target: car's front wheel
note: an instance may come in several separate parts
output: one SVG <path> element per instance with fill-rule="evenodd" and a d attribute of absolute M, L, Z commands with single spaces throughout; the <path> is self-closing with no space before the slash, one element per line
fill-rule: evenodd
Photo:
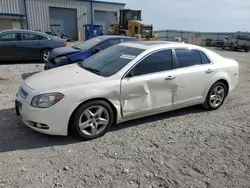
<path fill-rule="evenodd" d="M 227 88 L 224 83 L 219 81 L 214 84 L 213 85 L 210 89 L 208 93 L 205 101 L 203 105 L 206 108 L 210 110 L 215 110 L 219 108 L 224 102 L 227 95 Z"/>
<path fill-rule="evenodd" d="M 111 107 L 107 102 L 103 101 L 90 101 L 80 106 L 76 111 L 73 116 L 71 123 L 71 127 L 74 133 L 75 133 L 83 139 L 88 140 L 100 137 L 102 136 L 109 130 L 113 123 L 114 117 L 113 111 Z"/>
<path fill-rule="evenodd" d="M 50 55 L 51 49 L 46 49 L 41 52 L 41 57 L 40 58 L 43 63 L 47 63 L 49 61 L 49 57 Z"/>

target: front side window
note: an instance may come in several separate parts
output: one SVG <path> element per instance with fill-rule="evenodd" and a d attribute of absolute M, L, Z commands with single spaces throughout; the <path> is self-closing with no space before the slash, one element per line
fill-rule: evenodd
<path fill-rule="evenodd" d="M 177 49 L 175 50 L 178 66 L 180 68 L 187 67 L 191 66 L 198 65 L 202 64 L 200 52 L 197 50 L 181 49 Z"/>
<path fill-rule="evenodd" d="M 115 46 L 113 46 L 102 51 L 92 56 L 86 60 L 78 63 L 79 66 L 91 72 L 99 75 L 104 77 L 108 77 L 114 74 L 119 71 L 131 61 L 144 51 L 144 49 L 142 49 L 130 47 L 119 45 Z"/>
<path fill-rule="evenodd" d="M 0 37 L 0 41 L 16 41 L 20 40 L 20 34 L 16 33 L 8 33 L 10 34 L 5 34 L 1 36 Z"/>
<path fill-rule="evenodd" d="M 171 70 L 172 68 L 172 54 L 171 50 L 164 50 L 153 53 L 144 59 L 137 65 L 135 67 L 133 70 L 133 73 L 135 76 L 149 74 L 164 71 Z"/>

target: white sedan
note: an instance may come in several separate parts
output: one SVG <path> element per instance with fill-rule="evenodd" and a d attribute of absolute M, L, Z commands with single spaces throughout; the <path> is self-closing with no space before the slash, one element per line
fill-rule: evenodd
<path fill-rule="evenodd" d="M 225 58 L 207 49 L 192 45 L 182 43 L 160 42 L 142 42 L 140 41 L 120 44 L 109 48 L 97 54 L 83 62 L 62 67 L 36 74 L 25 80 L 18 92 L 16 103 L 16 109 L 17 113 L 25 124 L 31 128 L 42 133 L 53 135 L 67 135 L 71 130 L 86 140 L 96 138 L 105 134 L 112 125 L 133 119 L 173 110 L 193 105 L 201 104 L 209 110 L 217 110 L 223 103 L 228 94 L 234 89 L 237 83 L 239 74 L 239 64 L 234 60 Z"/>

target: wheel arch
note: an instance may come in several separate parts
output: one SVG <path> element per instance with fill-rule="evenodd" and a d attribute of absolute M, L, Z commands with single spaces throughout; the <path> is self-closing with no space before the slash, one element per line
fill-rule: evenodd
<path fill-rule="evenodd" d="M 70 116 L 68 124 L 68 133 L 69 133 L 71 125 L 72 119 L 75 113 L 80 106 L 82 106 L 82 105 L 92 101 L 104 101 L 108 103 L 112 109 L 114 114 L 114 120 L 113 124 L 117 122 L 117 115 L 118 113 L 116 108 L 114 104 L 109 100 L 105 98 L 99 97 L 98 98 L 94 98 L 84 101 L 77 106 L 73 111 Z"/>
<path fill-rule="evenodd" d="M 46 48 L 42 48 L 40 51 L 40 55 L 44 50 L 53 50 L 53 48 L 49 47 L 44 47 Z"/>
<path fill-rule="evenodd" d="M 226 87 L 226 95 L 227 97 L 230 89 L 229 84 L 227 80 L 223 78 L 221 78 L 217 80 L 212 83 L 208 89 L 205 96 L 207 96 L 208 93 L 213 85 L 218 82 L 222 82 Z"/>
<path fill-rule="evenodd" d="M 227 80 L 225 79 L 221 79 L 217 81 L 214 83 L 221 82 L 226 86 L 226 97 L 228 95 L 229 91 L 230 87 L 229 89 L 229 84 Z"/>

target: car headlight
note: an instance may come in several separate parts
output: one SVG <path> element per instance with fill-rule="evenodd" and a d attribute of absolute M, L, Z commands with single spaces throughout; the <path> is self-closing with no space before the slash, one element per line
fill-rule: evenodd
<path fill-rule="evenodd" d="M 62 56 L 54 59 L 55 63 L 59 63 L 60 61 L 68 59 L 67 56 Z"/>
<path fill-rule="evenodd" d="M 31 102 L 31 106 L 38 108 L 47 108 L 59 102 L 64 96 L 63 94 L 59 93 L 47 93 L 49 94 L 44 94 L 38 95 L 34 97 L 33 98 Z"/>

